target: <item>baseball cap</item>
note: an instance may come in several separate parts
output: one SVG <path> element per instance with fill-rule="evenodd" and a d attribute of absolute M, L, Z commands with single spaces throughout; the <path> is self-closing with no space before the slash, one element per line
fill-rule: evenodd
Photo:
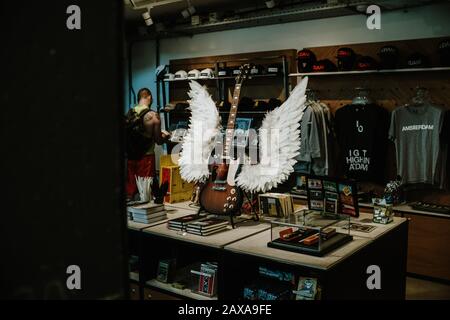
<path fill-rule="evenodd" d="M 159 80 L 164 78 L 164 76 L 166 73 L 167 66 L 165 65 L 160 65 L 156 68 L 155 75 L 156 73 L 156 78 L 159 79 Z"/>
<path fill-rule="evenodd" d="M 266 72 L 270 74 L 277 74 L 282 72 L 282 64 L 272 64 L 267 67 Z"/>
<path fill-rule="evenodd" d="M 253 65 L 251 69 L 250 70 L 250 75 L 259 75 L 264 73 L 264 69 L 263 66 L 259 65 Z"/>
<path fill-rule="evenodd" d="M 338 69 L 341 71 L 349 71 L 353 69 L 356 58 L 355 52 L 350 48 L 346 47 L 343 47 L 338 49 L 337 53 Z"/>
<path fill-rule="evenodd" d="M 232 67 L 231 70 L 231 74 L 232 76 L 236 76 L 240 74 L 240 66 L 234 66 L 236 67 Z"/>
<path fill-rule="evenodd" d="M 269 110 L 269 106 L 268 102 L 267 102 L 263 100 L 257 100 L 255 103 L 255 107 L 259 108 L 258 109 L 258 111 L 265 111 Z"/>
<path fill-rule="evenodd" d="M 191 79 L 198 79 L 200 75 L 200 71 L 196 69 L 195 69 L 188 71 L 188 78 Z"/>
<path fill-rule="evenodd" d="M 336 65 L 331 61 L 328 59 L 323 59 L 325 60 L 320 60 L 313 63 L 312 66 L 312 71 L 315 72 L 327 72 L 336 71 L 337 69 Z"/>
<path fill-rule="evenodd" d="M 242 99 L 240 99 L 238 107 L 241 109 L 239 110 L 252 110 L 255 104 L 255 102 L 252 98 L 243 96 L 245 97 L 240 98 Z"/>
<path fill-rule="evenodd" d="M 174 110 L 177 111 L 183 111 L 189 107 L 189 103 L 183 102 L 180 102 L 176 103 Z"/>
<path fill-rule="evenodd" d="M 212 69 L 208 68 L 204 69 L 200 72 L 199 78 L 203 79 L 212 78 L 214 77 L 214 73 Z"/>
<path fill-rule="evenodd" d="M 174 79 L 187 79 L 188 77 L 186 71 L 182 70 L 180 70 L 176 72 L 174 76 Z"/>
<path fill-rule="evenodd" d="M 312 64 L 317 61 L 315 54 L 310 50 L 308 49 L 303 49 L 297 52 L 297 61 L 298 71 L 301 72 L 311 72 L 312 70 Z"/>
<path fill-rule="evenodd" d="M 380 57 L 381 63 L 381 68 L 384 69 L 393 69 L 397 67 L 398 59 L 398 49 L 394 46 L 388 45 L 383 47 L 379 49 L 378 56 Z"/>
<path fill-rule="evenodd" d="M 421 53 L 415 52 L 408 57 L 407 61 L 407 65 L 409 68 L 413 68 L 428 67 L 429 65 L 429 61 L 427 57 Z"/>
<path fill-rule="evenodd" d="M 274 109 L 280 106 L 281 106 L 282 103 L 281 100 L 280 100 L 276 98 L 270 98 L 270 101 L 269 99 L 268 105 L 269 109 Z"/>
<path fill-rule="evenodd" d="M 174 80 L 175 76 L 173 73 L 166 73 L 164 76 L 164 80 L 170 80 L 168 81 L 173 80 Z"/>
<path fill-rule="evenodd" d="M 218 70 L 218 77 L 222 77 L 229 76 L 231 75 L 231 71 L 230 68 L 226 67 L 220 67 Z"/>
<path fill-rule="evenodd" d="M 371 70 L 376 70 L 378 65 L 377 61 L 373 58 L 369 56 L 362 56 L 358 58 L 356 62 L 356 69 L 360 71 Z"/>

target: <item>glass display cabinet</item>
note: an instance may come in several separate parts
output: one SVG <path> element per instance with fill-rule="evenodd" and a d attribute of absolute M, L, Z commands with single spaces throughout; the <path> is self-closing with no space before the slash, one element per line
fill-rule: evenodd
<path fill-rule="evenodd" d="M 322 256 L 331 251 L 351 241 L 353 238 L 350 234 L 350 227 L 345 233 L 337 231 L 336 224 L 345 220 L 350 226 L 350 216 L 342 214 L 332 214 L 310 210 L 302 210 L 289 215 L 288 217 L 275 219 L 271 221 L 271 240 L 268 244 L 269 247 L 317 256 Z"/>

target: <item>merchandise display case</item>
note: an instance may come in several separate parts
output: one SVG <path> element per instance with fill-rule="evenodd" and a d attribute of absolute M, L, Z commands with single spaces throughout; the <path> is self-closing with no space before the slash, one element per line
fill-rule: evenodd
<path fill-rule="evenodd" d="M 271 240 L 268 244 L 269 247 L 307 254 L 317 256 L 322 256 L 331 251 L 351 241 L 353 238 L 350 234 L 349 227 L 346 232 L 337 232 L 336 223 L 348 223 L 350 226 L 350 216 L 341 214 L 331 214 L 310 210 L 302 210 L 283 218 L 275 219 L 270 222 L 271 226 Z"/>

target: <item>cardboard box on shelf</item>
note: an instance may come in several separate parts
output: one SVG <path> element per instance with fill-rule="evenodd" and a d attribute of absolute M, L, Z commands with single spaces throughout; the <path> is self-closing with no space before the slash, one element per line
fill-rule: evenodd
<path fill-rule="evenodd" d="M 179 166 L 172 161 L 171 155 L 163 155 L 160 159 L 160 183 L 168 182 L 168 192 L 163 201 L 167 203 L 172 203 L 186 201 L 190 199 L 193 191 L 194 185 L 193 183 L 187 183 L 181 178 Z"/>

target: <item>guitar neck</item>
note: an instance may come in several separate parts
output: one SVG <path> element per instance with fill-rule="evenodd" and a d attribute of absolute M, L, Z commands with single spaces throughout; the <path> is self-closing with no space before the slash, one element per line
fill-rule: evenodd
<path fill-rule="evenodd" d="M 223 153 L 225 157 L 229 157 L 230 153 L 230 149 L 232 145 L 234 134 L 235 123 L 240 95 L 241 87 L 242 82 L 240 80 L 235 86 L 233 96 L 230 112 L 228 118 L 227 126 L 226 130 L 224 147 L 224 151 Z"/>

